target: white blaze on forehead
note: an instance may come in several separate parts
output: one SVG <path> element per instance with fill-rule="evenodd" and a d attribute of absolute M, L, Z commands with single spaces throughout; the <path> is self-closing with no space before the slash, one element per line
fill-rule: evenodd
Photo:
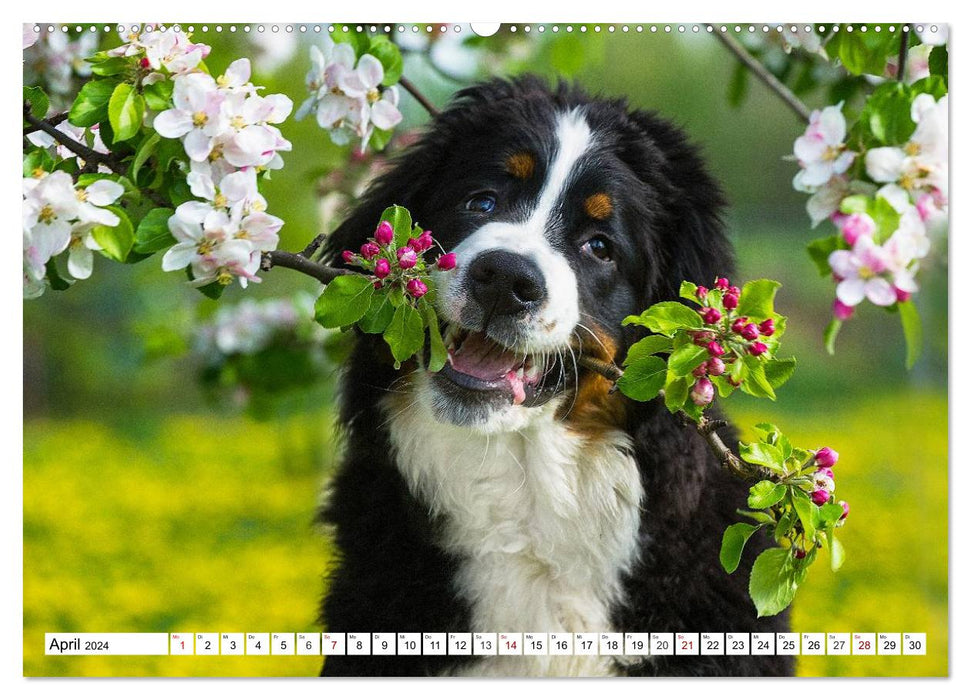
<path fill-rule="evenodd" d="M 593 142 L 591 129 L 578 108 L 558 117 L 555 130 L 556 150 L 538 199 L 527 220 L 523 222 L 489 222 L 454 248 L 460 262 L 460 274 L 438 273 L 436 281 L 441 292 L 438 302 L 446 318 L 453 321 L 459 320 L 462 309 L 468 301 L 467 270 L 477 256 L 486 251 L 501 249 L 522 255 L 535 262 L 543 277 L 547 294 L 546 302 L 531 323 L 527 335 L 531 350 L 540 351 L 561 348 L 568 343 L 579 319 L 578 281 L 565 255 L 553 248 L 546 234 L 554 211 L 560 206 L 575 168 Z"/>

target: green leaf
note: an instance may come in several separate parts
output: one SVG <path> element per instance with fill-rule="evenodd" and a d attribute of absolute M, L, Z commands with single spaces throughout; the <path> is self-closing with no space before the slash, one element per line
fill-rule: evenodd
<path fill-rule="evenodd" d="M 402 56 L 399 48 L 389 40 L 385 34 L 371 37 L 367 53 L 373 55 L 381 62 L 384 72 L 383 85 L 388 86 L 396 84 L 400 79 L 403 68 Z"/>
<path fill-rule="evenodd" d="M 780 518 L 776 526 L 774 533 L 774 538 L 778 541 L 787 536 L 795 523 L 797 516 L 794 510 L 788 508 Z"/>
<path fill-rule="evenodd" d="M 630 348 L 623 364 L 626 365 L 639 359 L 660 352 L 670 352 L 672 347 L 672 342 L 670 338 L 662 335 L 650 335 L 634 343 Z"/>
<path fill-rule="evenodd" d="M 411 357 L 421 349 L 424 343 L 424 326 L 421 316 L 410 304 L 403 304 L 397 308 L 391 322 L 385 331 L 383 336 L 391 350 L 396 363 L 396 368 L 400 367 L 400 364 Z"/>
<path fill-rule="evenodd" d="M 749 69 L 743 64 L 739 62 L 735 64 L 728 86 L 727 100 L 730 107 L 739 107 L 744 100 L 747 93 L 748 85 L 748 77 Z"/>
<path fill-rule="evenodd" d="M 831 568 L 834 572 L 841 568 L 845 560 L 845 551 L 843 545 L 831 530 L 826 533 L 830 550 Z"/>
<path fill-rule="evenodd" d="M 653 332 L 669 336 L 682 329 L 700 329 L 704 326 L 702 320 L 697 312 L 678 302 L 661 302 L 650 307 L 639 316 L 629 316 L 623 320 L 623 325 L 633 324 L 647 327 Z"/>
<path fill-rule="evenodd" d="M 125 211 L 115 206 L 102 207 L 112 212 L 119 217 L 119 224 L 113 227 L 103 226 L 96 226 L 91 231 L 91 235 L 109 257 L 120 262 L 124 262 L 132 248 L 134 240 L 134 234 L 131 222 Z"/>
<path fill-rule="evenodd" d="M 688 397 L 689 390 L 687 381 L 681 377 L 673 377 L 668 371 L 667 381 L 664 387 L 665 395 L 664 399 L 666 408 L 672 413 L 676 413 L 685 403 Z"/>
<path fill-rule="evenodd" d="M 369 36 L 364 32 L 358 32 L 352 27 L 348 27 L 348 32 L 335 27 L 335 31 L 331 35 L 332 39 L 337 43 L 347 43 L 351 45 L 357 58 L 368 52 L 370 41 Z"/>
<path fill-rule="evenodd" d="M 108 113 L 109 122 L 114 132 L 114 139 L 116 143 L 126 141 L 137 134 L 142 125 L 145 109 L 145 100 L 135 89 L 132 85 L 125 83 L 119 83 L 115 88 L 109 100 Z"/>
<path fill-rule="evenodd" d="M 842 198 L 840 205 L 840 212 L 844 214 L 865 213 L 867 209 L 870 199 L 867 195 L 858 194 L 849 196 Z"/>
<path fill-rule="evenodd" d="M 99 76 L 112 76 L 124 73 L 129 67 L 132 61 L 128 58 L 119 56 L 108 57 L 103 60 L 93 63 L 90 68 L 92 73 Z"/>
<path fill-rule="evenodd" d="M 38 119 L 43 119 L 46 115 L 49 108 L 49 99 L 43 89 L 37 86 L 23 86 L 23 100 L 30 103 L 30 112 L 32 116 Z"/>
<path fill-rule="evenodd" d="M 878 87 L 869 97 L 861 115 L 861 120 L 865 120 L 870 132 L 880 145 L 896 145 L 906 143 L 916 127 L 911 118 L 912 93 L 909 87 L 896 81 L 890 81 Z"/>
<path fill-rule="evenodd" d="M 789 606 L 793 599 L 798 586 L 788 550 L 779 548 L 764 550 L 757 558 L 752 569 L 749 585 L 749 594 L 757 610 L 758 617 L 771 616 L 779 613 Z"/>
<path fill-rule="evenodd" d="M 143 87 L 143 95 L 147 105 L 150 109 L 160 112 L 172 107 L 172 97 L 174 86 L 174 81 L 168 80 L 164 80 Z"/>
<path fill-rule="evenodd" d="M 833 318 L 826 327 L 824 334 L 824 342 L 827 353 L 831 355 L 835 355 L 835 344 L 837 336 L 841 327 L 842 323 L 839 319 Z"/>
<path fill-rule="evenodd" d="M 807 246 L 807 250 L 820 275 L 826 277 L 831 274 L 831 269 L 828 260 L 830 255 L 840 247 L 840 238 L 837 236 L 828 236 L 811 241 Z"/>
<path fill-rule="evenodd" d="M 948 51 L 946 45 L 938 45 L 932 49 L 929 56 L 928 66 L 932 76 L 941 78 L 945 92 L 947 91 L 948 73 Z M 941 95 L 935 95 L 935 99 L 939 99 Z M 931 92 L 923 89 L 919 92 Z"/>
<path fill-rule="evenodd" d="M 139 171 L 149 157 L 154 154 L 161 140 L 161 135 L 154 131 L 149 137 L 142 140 L 136 151 L 131 170 L 131 176 L 133 180 L 137 180 Z"/>
<path fill-rule="evenodd" d="M 363 317 L 369 309 L 374 290 L 371 280 L 363 275 L 351 274 L 337 277 L 327 285 L 315 304 L 315 320 L 321 325 L 328 328 L 336 328 L 351 325 Z"/>
<path fill-rule="evenodd" d="M 816 529 L 828 529 L 832 527 L 842 518 L 843 512 L 843 507 L 838 503 L 827 503 L 819 508 L 819 522 Z"/>
<path fill-rule="evenodd" d="M 861 25 L 853 25 L 853 31 L 846 30 L 849 25 L 840 25 L 840 31 L 833 34 L 826 47 L 826 51 L 830 56 L 839 58 L 845 68 L 854 75 L 869 74 L 881 76 L 886 66 L 888 57 L 896 51 L 898 42 L 897 35 L 888 32 L 860 31 Z"/>
<path fill-rule="evenodd" d="M 382 151 L 390 141 L 394 132 L 391 130 L 387 130 L 376 128 L 373 129 L 369 142 L 368 144 L 373 151 Z"/>
<path fill-rule="evenodd" d="M 396 205 L 386 208 L 379 219 L 382 221 L 388 221 L 392 226 L 394 230 L 394 238 L 393 247 L 398 248 L 407 244 L 407 240 L 412 236 L 412 230 L 413 224 L 411 214 L 406 208 Z"/>
<path fill-rule="evenodd" d="M 708 359 L 709 354 L 706 348 L 691 343 L 682 346 L 672 352 L 669 358 L 668 366 L 673 373 L 678 376 L 687 376 L 704 361 Z"/>
<path fill-rule="evenodd" d="M 730 383 L 724 375 L 720 375 L 722 376 L 710 377 L 710 379 L 717 390 L 720 397 L 725 398 L 729 397 L 734 391 L 736 387 Z"/>
<path fill-rule="evenodd" d="M 810 496 L 800 489 L 793 489 L 793 504 L 800 521 L 802 524 L 806 539 L 810 541 L 814 539 L 816 530 L 816 523 L 818 519 L 818 506 L 810 500 Z"/>
<path fill-rule="evenodd" d="M 683 281 L 680 286 L 679 291 L 679 296 L 692 301 L 697 301 L 697 285 L 687 281 Z"/>
<path fill-rule="evenodd" d="M 367 312 L 358 322 L 358 326 L 363 332 L 371 334 L 381 334 L 386 330 L 394 315 L 395 307 L 391 302 L 388 294 L 384 294 L 379 291 L 376 291 L 369 308 Z"/>
<path fill-rule="evenodd" d="M 169 208 L 155 208 L 148 212 L 139 223 L 135 232 L 133 250 L 140 254 L 151 254 L 169 248 L 177 242 L 171 233 L 168 224 L 168 219 L 174 214 L 174 210 Z"/>
<path fill-rule="evenodd" d="M 754 511 L 742 509 L 736 509 L 736 513 L 742 516 L 750 518 L 761 524 L 771 525 L 775 525 L 776 523 L 775 519 L 770 515 L 762 511 Z"/>
<path fill-rule="evenodd" d="M 67 289 L 71 286 L 72 282 L 64 279 L 57 268 L 56 262 L 55 258 L 50 258 L 45 265 L 46 275 L 52 289 L 56 291 L 63 291 Z"/>
<path fill-rule="evenodd" d="M 773 315 L 774 311 L 773 307 L 775 295 L 781 284 L 775 280 L 761 279 L 746 282 L 742 289 L 737 310 L 738 315 L 746 316 L 755 321 L 761 321 Z"/>
<path fill-rule="evenodd" d="M 445 366 L 447 359 L 447 351 L 440 333 L 439 323 L 437 315 L 431 304 L 427 302 L 423 304 L 423 313 L 425 321 L 429 331 L 430 347 L 430 354 L 428 368 L 429 372 L 438 372 Z"/>
<path fill-rule="evenodd" d="M 796 366 L 796 362 L 795 358 L 782 358 L 780 359 L 770 359 L 763 363 L 763 368 L 765 377 L 769 384 L 773 389 L 777 389 L 790 379 L 794 373 Z"/>
<path fill-rule="evenodd" d="M 869 201 L 867 211 L 876 224 L 876 230 L 873 235 L 874 242 L 882 244 L 899 228 L 900 215 L 887 200 L 882 197 L 878 197 Z"/>
<path fill-rule="evenodd" d="M 784 459 L 780 449 L 772 445 L 761 442 L 753 443 L 739 443 L 739 453 L 742 459 L 749 463 L 763 466 L 775 471 L 781 472 L 784 468 Z"/>
<path fill-rule="evenodd" d="M 900 313 L 900 317 L 906 343 L 906 367 L 911 370 L 922 352 L 923 338 L 921 319 L 914 303 L 909 300 L 897 304 Z"/>
<path fill-rule="evenodd" d="M 627 396 L 638 401 L 648 401 L 655 398 L 665 383 L 667 369 L 665 361 L 655 356 L 647 356 L 630 363 L 617 383 L 618 388 Z"/>
<path fill-rule="evenodd" d="M 117 79 L 109 78 L 110 79 L 94 80 L 90 81 L 83 86 L 74 101 L 69 112 L 69 122 L 76 126 L 89 127 L 107 119 L 109 103 L 114 90 L 119 83 Z"/>
<path fill-rule="evenodd" d="M 23 177 L 32 177 L 35 171 L 39 169 L 48 172 L 52 172 L 54 168 L 54 158 L 48 150 L 43 148 L 37 148 L 24 155 L 23 160 Z"/>
<path fill-rule="evenodd" d="M 735 523 L 727 528 L 724 532 L 719 557 L 723 569 L 731 575 L 738 567 L 743 549 L 749 538 L 758 530 L 760 526 L 746 523 Z"/>
<path fill-rule="evenodd" d="M 743 360 L 748 367 L 748 375 L 745 381 L 741 386 L 742 391 L 752 396 L 760 398 L 768 398 L 772 400 L 776 398 L 774 390 L 766 375 L 762 362 L 756 357 L 748 356 Z"/>
<path fill-rule="evenodd" d="M 748 499 L 748 506 L 753 509 L 759 510 L 768 508 L 776 504 L 783 499 L 786 493 L 786 485 L 764 480 L 757 483 L 750 488 Z"/>

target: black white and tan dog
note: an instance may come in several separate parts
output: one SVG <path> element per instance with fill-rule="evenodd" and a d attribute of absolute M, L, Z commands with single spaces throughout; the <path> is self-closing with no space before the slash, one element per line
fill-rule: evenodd
<path fill-rule="evenodd" d="M 463 90 L 373 186 L 328 243 L 332 261 L 371 236 L 385 206 L 403 204 L 460 261 L 457 269 L 437 275 L 437 303 L 449 352 L 447 367 L 434 375 L 409 362 L 396 371 L 381 336 L 360 335 L 343 378 L 341 419 L 347 448 L 320 519 L 333 526 L 340 558 L 327 583 L 321 622 L 333 632 L 745 632 L 786 630 L 786 615 L 759 620 L 747 593 L 748 570 L 765 541 L 752 541 L 737 572 L 729 577 L 718 565 L 721 534 L 745 502 L 746 486 L 725 473 L 697 433 L 667 412 L 662 402 L 636 403 L 611 390 L 611 382 L 577 363 L 578 355 L 620 362 L 638 334 L 620 321 L 661 300 L 676 299 L 682 279 L 708 285 L 731 269 L 732 254 L 720 220 L 723 198 L 699 156 L 678 129 L 651 113 L 630 109 L 623 100 L 592 98 L 579 89 L 528 78 L 497 80 Z M 792 672 L 785 656 L 335 656 L 326 658 L 323 675 L 780 675 Z"/>

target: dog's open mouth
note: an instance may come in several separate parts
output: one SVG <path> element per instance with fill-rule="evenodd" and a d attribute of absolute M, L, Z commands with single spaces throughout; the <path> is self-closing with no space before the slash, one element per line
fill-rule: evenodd
<path fill-rule="evenodd" d="M 529 353 L 504 346 L 480 331 L 470 331 L 450 325 L 446 330 L 444 341 L 448 352 L 448 361 L 441 374 L 454 384 L 472 392 L 486 392 L 493 396 L 502 395 L 511 398 L 513 404 L 532 404 L 565 388 L 561 359 L 555 355 Z"/>

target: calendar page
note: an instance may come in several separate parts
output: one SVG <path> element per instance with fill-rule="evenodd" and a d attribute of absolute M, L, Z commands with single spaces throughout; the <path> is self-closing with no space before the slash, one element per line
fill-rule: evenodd
<path fill-rule="evenodd" d="M 825 23 L 343 23 L 322 6 L 299 22 L 23 24 L 23 676 L 35 677 L 440 676 L 495 677 L 733 676 L 938 677 L 950 675 L 948 556 L 949 25 L 943 22 Z"/>

